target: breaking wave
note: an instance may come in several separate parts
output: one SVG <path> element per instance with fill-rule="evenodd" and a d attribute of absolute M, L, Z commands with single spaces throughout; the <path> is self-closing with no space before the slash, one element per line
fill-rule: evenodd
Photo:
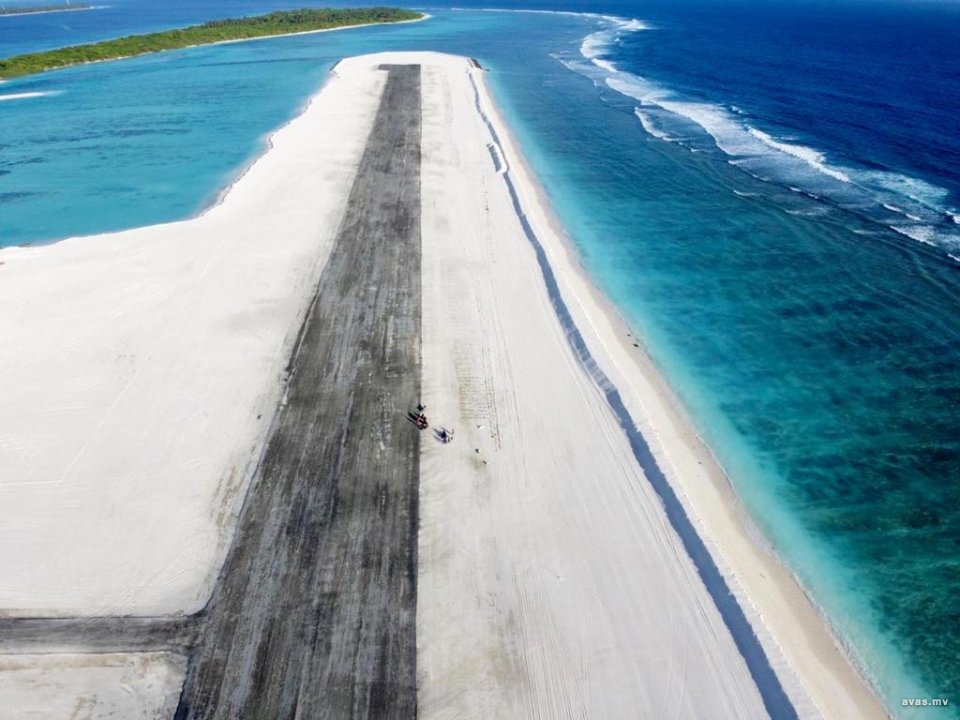
<path fill-rule="evenodd" d="M 615 58 L 616 50 L 626 35 L 652 29 L 640 20 L 594 15 L 601 29 L 587 35 L 580 44 L 580 58 L 557 58 L 570 69 L 591 78 L 599 86 L 608 88 L 639 102 L 633 112 L 649 136 L 658 140 L 682 144 L 696 152 L 714 147 L 725 154 L 731 164 L 760 180 L 775 183 L 818 200 L 826 200 L 868 219 L 882 224 L 906 237 L 956 253 L 960 250 L 960 211 L 947 206 L 949 191 L 928 182 L 892 171 L 868 169 L 834 158 L 785 134 L 761 127 L 743 108 L 689 99 L 640 75 L 625 71 Z M 790 214 L 813 214 L 794 211 Z"/>
<path fill-rule="evenodd" d="M 625 19 L 612 16 L 597 16 L 599 20 L 609 26 L 586 36 L 582 42 L 580 48 L 581 55 L 603 70 L 613 73 L 618 71 L 616 66 L 604 57 L 612 47 L 616 45 L 622 36 L 628 33 L 651 29 L 646 25 L 637 19 Z"/>
<path fill-rule="evenodd" d="M 16 93 L 0 94 L 0 102 L 14 101 L 18 100 L 56 95 L 61 93 L 55 91 L 36 91 L 32 92 L 24 92 Z"/>

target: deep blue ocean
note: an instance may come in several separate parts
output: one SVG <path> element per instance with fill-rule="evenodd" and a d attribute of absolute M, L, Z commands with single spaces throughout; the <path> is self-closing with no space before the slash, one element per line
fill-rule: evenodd
<path fill-rule="evenodd" d="M 0 247 L 181 219 L 204 209 L 262 148 L 265 135 L 295 115 L 338 57 L 384 49 L 433 49 L 475 56 L 489 69 L 491 86 L 592 276 L 638 332 L 729 475 L 748 510 L 862 663 L 896 717 L 960 717 L 954 710 L 908 711 L 901 697 L 945 697 L 960 707 L 960 205 L 960 2 L 892 0 L 695 0 L 589 3 L 559 0 L 522 6 L 575 14 L 488 11 L 476 9 L 432 9 L 429 22 L 199 48 L 54 72 L 0 84 Z M 0 19 L 0 56 L 291 6 L 270 0 L 107 0 L 97 10 Z"/>

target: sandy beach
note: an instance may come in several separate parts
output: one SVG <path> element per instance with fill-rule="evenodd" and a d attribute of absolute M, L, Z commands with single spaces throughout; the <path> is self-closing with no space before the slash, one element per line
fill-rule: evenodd
<path fill-rule="evenodd" d="M 885 713 L 788 570 L 755 539 L 725 477 L 629 331 L 586 277 L 485 85 L 483 68 L 466 58 L 429 53 L 390 53 L 342 60 L 301 115 L 272 136 L 269 150 L 203 215 L 183 222 L 0 252 L 0 336 L 0 448 L 0 618 L 101 618 L 89 631 L 108 635 L 115 616 L 194 623 L 179 641 L 113 648 L 90 667 L 82 629 L 74 642 L 0 647 L 0 666 L 17 668 L 0 683 L 0 707 L 37 702 L 35 692 L 87 698 L 93 717 L 167 717 L 179 701 L 183 717 L 229 717 L 226 707 L 196 709 L 189 688 L 220 687 L 282 667 L 329 667 L 355 661 L 351 715 L 426 718 L 633 718 L 886 717 Z M 382 124 L 395 66 L 418 66 L 419 111 L 388 106 L 410 120 L 408 140 L 394 141 Z M 285 601 L 324 631 L 305 644 L 295 632 L 279 660 L 261 652 L 270 618 Z M 269 706 L 252 679 L 229 707 L 273 712 L 284 703 L 324 706 L 323 685 L 307 675 Z M 382 245 L 402 233 L 420 252 L 403 278 L 383 271 L 397 261 L 372 253 L 369 266 L 340 254 L 352 241 Z M 338 401 L 349 420 L 335 457 L 319 452 Z M 128 710 L 109 688 L 134 672 L 151 679 Z M 433 426 L 420 434 L 416 461 L 404 450 L 418 432 L 404 415 L 420 399 Z M 203 649 L 225 633 L 240 639 L 229 663 Z M 404 632 L 377 640 L 344 631 L 359 623 L 367 629 L 381 623 Z M 417 195 L 385 200 L 376 183 L 418 186 Z M 384 481 L 346 500 L 344 477 Z M 56 678 L 56 686 L 16 680 L 33 673 Z M 379 368 L 344 381 L 343 367 Z M 309 549 L 282 539 L 316 533 Z M 350 392 L 329 397 L 322 393 L 342 380 Z M 311 593 L 334 598 L 331 607 L 311 605 Z M 420 306 L 419 323 L 405 315 L 412 299 Z M 351 299 L 350 312 L 336 313 L 336 298 Z M 390 495 L 411 477 L 413 494 Z M 340 542 L 361 533 L 375 545 Z M 344 693 L 334 672 L 329 698 Z M 337 509 L 348 508 L 350 521 L 339 527 Z M 442 429 L 453 430 L 453 443 L 438 441 Z M 306 467 L 308 449 L 322 458 Z"/>

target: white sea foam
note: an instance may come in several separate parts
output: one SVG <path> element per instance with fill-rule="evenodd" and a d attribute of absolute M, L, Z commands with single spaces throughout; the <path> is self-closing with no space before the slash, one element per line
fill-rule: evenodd
<path fill-rule="evenodd" d="M 657 127 L 649 114 L 638 107 L 635 110 L 635 114 L 640 121 L 645 131 L 653 137 L 670 142 L 675 142 L 678 140 Z"/>
<path fill-rule="evenodd" d="M 755 156 L 764 152 L 745 130 L 744 126 L 723 107 L 714 104 L 669 100 L 661 100 L 656 103 L 667 111 L 691 121 L 702 128 L 710 136 L 721 150 L 730 156 Z"/>
<path fill-rule="evenodd" d="M 654 105 L 674 115 L 691 121 L 711 136 L 718 147 L 730 156 L 758 155 L 758 142 L 745 131 L 743 124 L 721 106 L 704 103 L 691 102 L 674 99 L 669 91 L 646 79 L 630 73 L 621 72 L 606 78 L 606 85 L 617 92 L 637 100 L 644 104 Z"/>
<path fill-rule="evenodd" d="M 591 61 L 598 67 L 609 72 L 614 73 L 618 72 L 617 67 L 610 61 L 599 58 L 595 58 Z"/>
<path fill-rule="evenodd" d="M 890 227 L 897 232 L 914 240 L 930 245 L 936 245 L 933 239 L 934 235 L 934 229 L 928 226 L 897 226 L 891 225 Z"/>
<path fill-rule="evenodd" d="M 758 139 L 763 143 L 774 149 L 800 159 L 819 171 L 842 182 L 851 182 L 850 178 L 845 172 L 827 165 L 823 154 L 811 148 L 801 145 L 791 144 L 777 140 L 768 134 L 755 128 L 747 126 L 750 134 Z"/>
<path fill-rule="evenodd" d="M 598 67 L 611 73 L 618 73 L 618 68 L 604 57 L 613 45 L 617 43 L 624 34 L 651 29 L 647 25 L 636 19 L 628 19 L 611 16 L 600 16 L 600 20 L 609 26 L 601 30 L 587 35 L 581 43 L 580 52 L 583 57 L 589 60 Z"/>
<path fill-rule="evenodd" d="M 793 216 L 806 217 L 821 217 L 828 212 L 825 208 L 815 206 L 808 209 L 785 209 L 784 212 Z"/>
<path fill-rule="evenodd" d="M 666 99 L 666 95 L 660 87 L 639 76 L 628 73 L 618 73 L 613 76 L 606 78 L 605 82 L 610 88 L 635 99 L 645 104 L 659 104 Z"/>
<path fill-rule="evenodd" d="M 940 248 L 956 254 L 960 247 L 960 233 L 943 224 L 938 226 L 926 224 L 919 224 L 915 225 L 890 225 L 891 229 L 905 236 L 922 243 Z"/>
<path fill-rule="evenodd" d="M 747 111 L 739 107 L 690 100 L 646 78 L 620 69 L 611 51 L 623 34 L 648 28 L 641 21 L 596 15 L 603 28 L 586 36 L 581 42 L 580 55 L 588 62 L 562 61 L 569 69 L 588 76 L 596 83 L 640 102 L 634 113 L 648 134 L 662 140 L 681 143 L 695 153 L 708 147 L 696 139 L 701 134 L 730 158 L 728 162 L 762 181 L 776 183 L 816 199 L 826 199 L 886 224 L 890 218 L 884 211 L 901 214 L 907 222 L 895 222 L 893 229 L 920 242 L 948 247 L 960 247 L 960 236 L 943 226 L 960 223 L 959 214 L 944 207 L 949 194 L 947 190 L 920 179 L 887 170 L 869 170 L 833 161 L 822 151 L 757 126 Z"/>
<path fill-rule="evenodd" d="M 903 215 L 913 223 L 921 223 L 930 228 L 932 235 L 938 243 L 942 242 L 951 246 L 956 245 L 957 239 L 955 232 L 944 227 L 951 222 L 960 224 L 953 212 L 945 204 L 949 196 L 949 191 L 926 181 L 900 174 L 887 171 L 866 171 L 857 179 L 881 199 L 885 208 Z"/>
<path fill-rule="evenodd" d="M 848 183 L 852 180 L 844 170 L 828 165 L 823 154 L 811 148 L 778 140 L 769 134 L 751 126 L 731 111 L 719 105 L 684 101 L 671 98 L 670 93 L 657 85 L 637 76 L 627 73 L 619 73 L 606 79 L 606 84 L 612 89 L 645 103 L 657 105 L 662 109 L 693 122 L 711 136 L 719 149 L 731 156 L 777 159 L 782 160 L 793 158 L 802 162 L 817 172 L 840 182 Z"/>
<path fill-rule="evenodd" d="M 33 92 L 27 92 L 4 94 L 0 94 L 0 102 L 4 102 L 39 97 L 52 96 L 60 93 L 56 91 L 37 91 Z"/>

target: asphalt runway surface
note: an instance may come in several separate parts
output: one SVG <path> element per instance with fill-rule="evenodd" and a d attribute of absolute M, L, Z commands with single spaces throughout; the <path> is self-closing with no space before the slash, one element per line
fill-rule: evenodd
<path fill-rule="evenodd" d="M 406 414 L 418 401 L 420 386 L 420 66 L 384 66 L 388 79 L 329 262 L 324 270 L 291 363 L 292 376 L 260 468 L 245 501 L 234 542 L 201 625 L 176 714 L 176 719 L 409 718 L 416 717 L 416 568 L 418 505 L 419 436 Z"/>
<path fill-rule="evenodd" d="M 200 624 L 199 617 L 102 617 L 80 618 L 0 618 L 0 654 L 16 654 L 142 652 L 169 651 L 185 654 L 195 645 Z"/>

